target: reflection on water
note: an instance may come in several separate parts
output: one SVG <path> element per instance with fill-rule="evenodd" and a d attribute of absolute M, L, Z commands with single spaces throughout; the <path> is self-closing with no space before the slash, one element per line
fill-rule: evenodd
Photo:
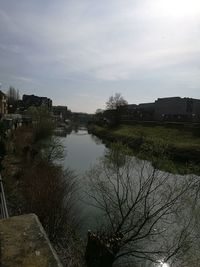
<path fill-rule="evenodd" d="M 81 128 L 77 131 L 73 130 L 65 138 L 61 137 L 60 139 L 64 146 L 66 151 L 66 158 L 63 162 L 63 166 L 66 168 L 70 168 L 74 170 L 77 176 L 78 183 L 79 189 L 78 204 L 81 211 L 81 216 L 84 222 L 81 231 L 82 236 L 85 238 L 86 234 L 89 229 L 94 230 L 94 226 L 100 223 L 96 219 L 98 216 L 98 210 L 90 205 L 89 204 L 91 201 L 86 193 L 88 184 L 87 174 L 86 176 L 85 172 L 87 171 L 98 162 L 99 158 L 103 156 L 105 150 L 105 146 L 99 140 L 97 143 L 97 137 L 95 143 L 92 137 L 90 136 L 85 128 Z"/>
<path fill-rule="evenodd" d="M 105 150 L 105 146 L 99 141 L 94 143 L 94 139 L 92 139 L 91 135 L 89 135 L 86 129 L 81 128 L 76 133 L 73 129 L 70 134 L 67 134 L 66 138 L 61 138 L 61 140 L 67 152 L 67 156 L 65 161 L 64 162 L 64 166 L 65 168 L 69 167 L 75 170 L 78 174 L 82 176 L 84 173 L 86 171 L 97 162 L 99 158 L 103 156 Z"/>
<path fill-rule="evenodd" d="M 162 261 L 162 259 L 159 263 L 154 265 L 156 267 L 170 267 L 170 264 Z"/>
<path fill-rule="evenodd" d="M 98 145 L 102 144 L 102 142 L 99 138 L 94 135 L 90 134 L 92 135 L 90 135 L 92 140 L 94 141 L 96 145 Z"/>
<path fill-rule="evenodd" d="M 65 125 L 61 127 L 57 127 L 54 131 L 54 135 L 57 136 L 61 137 L 65 137 L 70 134 L 71 134 L 71 133 L 73 129 L 71 126 L 70 126 Z"/>
<path fill-rule="evenodd" d="M 88 204 L 91 200 L 89 199 L 86 193 L 88 186 L 88 178 L 86 172 L 99 161 L 99 159 L 103 157 L 106 149 L 105 145 L 96 137 L 88 134 L 86 129 L 82 128 L 82 129 L 77 130 L 70 129 L 66 135 L 66 137 L 61 137 L 60 139 L 65 147 L 67 152 L 67 156 L 62 165 L 66 168 L 69 167 L 76 171 L 79 187 L 79 197 L 78 204 L 82 212 L 83 224 L 81 233 L 83 237 L 86 237 L 87 230 L 95 231 L 96 226 L 102 221 L 97 221 L 100 215 L 99 210 Z M 170 267 L 170 264 L 166 262 L 163 262 L 161 258 L 156 264 L 152 263 L 141 263 L 137 262 L 137 266 Z M 135 165 L 139 167 L 141 161 L 135 158 L 134 157 Z M 177 176 L 180 182 L 181 176 Z"/>

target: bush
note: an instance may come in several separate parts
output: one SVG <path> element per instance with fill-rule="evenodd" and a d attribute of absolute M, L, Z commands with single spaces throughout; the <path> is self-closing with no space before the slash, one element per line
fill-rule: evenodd
<path fill-rule="evenodd" d="M 42 106 L 38 107 L 30 107 L 27 112 L 27 114 L 31 116 L 33 121 L 33 127 L 34 141 L 37 142 L 41 140 L 45 139 L 52 136 L 53 132 L 55 128 L 55 125 L 52 119 L 48 110 L 45 106 Z"/>
<path fill-rule="evenodd" d="M 2 122 L 0 122 L 0 170 L 1 168 L 1 164 L 2 160 L 5 155 L 6 150 L 5 149 L 5 144 L 6 134 L 4 126 Z"/>
<path fill-rule="evenodd" d="M 196 137 L 200 137 L 200 126 L 199 125 L 193 129 L 193 135 Z"/>
<path fill-rule="evenodd" d="M 39 218 L 50 238 L 52 239 L 61 232 L 63 232 L 67 225 L 77 225 L 78 222 L 75 219 L 75 212 L 74 199 L 75 191 L 76 187 L 75 178 L 72 172 L 68 170 L 64 172 L 61 167 L 56 166 L 46 162 L 40 162 L 25 171 L 22 178 L 21 185 L 22 190 L 22 194 L 24 198 L 24 213 L 35 213 Z"/>

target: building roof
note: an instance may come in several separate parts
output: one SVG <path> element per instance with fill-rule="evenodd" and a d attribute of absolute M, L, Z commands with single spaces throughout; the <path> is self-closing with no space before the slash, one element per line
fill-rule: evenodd
<path fill-rule="evenodd" d="M 155 101 L 159 101 L 172 100 L 179 100 L 188 99 L 194 100 L 198 101 L 196 100 L 200 101 L 200 99 L 197 99 L 189 97 L 180 97 L 177 96 L 173 97 L 169 97 L 159 98 Z"/>

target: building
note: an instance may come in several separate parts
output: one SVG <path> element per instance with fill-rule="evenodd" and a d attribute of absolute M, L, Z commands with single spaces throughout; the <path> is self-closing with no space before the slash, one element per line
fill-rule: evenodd
<path fill-rule="evenodd" d="M 37 107 L 43 105 L 45 105 L 48 109 L 50 112 L 52 109 L 52 100 L 49 98 L 45 97 L 41 97 L 33 95 L 23 95 L 22 100 L 22 104 L 25 109 L 26 109 L 31 106 L 35 106 Z"/>
<path fill-rule="evenodd" d="M 138 116 L 139 116 L 141 120 L 145 120 L 149 121 L 154 120 L 155 107 L 155 103 L 141 103 L 143 104 L 139 104 L 137 108 Z"/>
<path fill-rule="evenodd" d="M 137 105 L 134 104 L 128 105 L 127 112 L 128 117 L 124 115 L 127 121 L 135 120 L 150 121 L 159 121 L 188 122 L 200 122 L 200 101 L 199 99 L 175 97 L 168 97 L 166 98 L 158 98 L 155 102 L 149 103 L 144 103 Z"/>
<path fill-rule="evenodd" d="M 53 115 L 58 117 L 58 119 L 59 117 L 61 121 L 65 121 L 65 120 L 69 119 L 70 113 L 72 113 L 68 110 L 67 106 L 53 106 L 52 111 L 53 109 Z"/>
<path fill-rule="evenodd" d="M 200 121 L 200 101 L 199 99 L 175 97 L 171 97 L 167 98 L 158 98 L 155 102 L 155 108 L 154 119 L 157 121 Z"/>
<path fill-rule="evenodd" d="M 143 103 L 136 105 L 137 104 L 133 104 L 127 105 L 126 109 L 124 109 L 124 111 L 121 116 L 122 120 L 122 121 L 127 122 L 135 120 L 136 121 L 153 121 L 154 119 L 155 107 L 155 103 Z"/>
<path fill-rule="evenodd" d="M 1 90 L 0 92 L 0 117 L 4 116 L 3 115 L 8 113 L 8 106 L 7 97 Z"/>

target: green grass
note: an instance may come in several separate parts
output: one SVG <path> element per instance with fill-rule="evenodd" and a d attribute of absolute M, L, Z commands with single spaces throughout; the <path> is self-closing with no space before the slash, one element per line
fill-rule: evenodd
<path fill-rule="evenodd" d="M 174 173 L 185 174 L 190 173 L 194 173 L 200 176 L 200 136 L 198 137 L 194 134 L 192 129 L 188 130 L 184 129 L 171 128 L 163 126 L 146 126 L 138 124 L 136 125 L 121 125 L 117 127 L 113 128 L 109 127 L 104 127 L 93 125 L 93 133 L 105 140 L 109 142 L 115 141 L 119 141 L 128 145 L 132 150 L 133 154 L 140 158 L 152 161 L 152 159 L 157 159 L 161 162 L 160 169 Z"/>
<path fill-rule="evenodd" d="M 196 149 L 200 149 L 200 137 L 197 137 L 193 135 L 192 131 L 188 131 L 179 129 L 175 129 L 167 128 L 163 126 L 154 126 L 130 125 L 121 125 L 117 128 L 108 130 L 114 135 L 128 137 L 137 138 L 141 137 L 145 139 L 146 141 L 159 140 L 163 141 L 170 145 L 172 145 L 178 148 L 182 148 L 189 149 L 187 148 Z"/>

